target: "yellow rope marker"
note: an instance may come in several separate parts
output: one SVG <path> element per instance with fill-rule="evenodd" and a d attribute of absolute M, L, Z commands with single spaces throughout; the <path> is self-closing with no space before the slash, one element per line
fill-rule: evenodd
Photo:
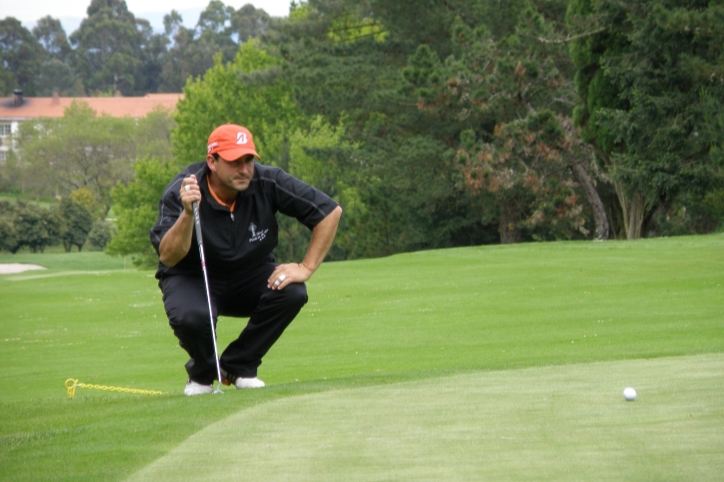
<path fill-rule="evenodd" d="M 77 379 L 68 378 L 65 383 L 65 386 L 68 392 L 69 398 L 74 398 L 76 387 L 118 392 L 137 394 L 156 395 L 160 395 L 168 393 L 159 391 L 127 388 L 99 385 L 79 383 Z"/>

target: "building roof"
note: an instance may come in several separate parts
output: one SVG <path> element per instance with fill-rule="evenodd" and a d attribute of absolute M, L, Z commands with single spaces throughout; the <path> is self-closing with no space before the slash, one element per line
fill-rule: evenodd
<path fill-rule="evenodd" d="M 100 115 L 105 114 L 115 117 L 124 117 L 141 118 L 145 116 L 158 106 L 174 111 L 179 100 L 183 99 L 184 95 L 179 93 L 171 94 L 148 94 L 142 97 L 22 97 L 22 105 L 14 106 L 14 97 L 0 98 L 0 119 L 9 120 L 24 120 L 42 117 L 63 117 L 66 108 L 70 107 L 72 101 L 76 100 L 85 102 Z"/>

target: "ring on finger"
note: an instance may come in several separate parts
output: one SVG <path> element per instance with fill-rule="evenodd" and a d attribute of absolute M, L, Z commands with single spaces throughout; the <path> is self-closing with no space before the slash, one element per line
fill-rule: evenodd
<path fill-rule="evenodd" d="M 276 280 L 274 283 L 275 286 L 279 286 L 280 284 L 280 280 Z"/>
<path fill-rule="evenodd" d="M 279 277 L 279 281 L 283 282 L 286 278 L 287 277 L 283 274 L 282 273 Z"/>
<path fill-rule="evenodd" d="M 190 185 L 186 184 L 188 185 L 185 185 L 185 189 L 186 191 L 190 191 Z"/>

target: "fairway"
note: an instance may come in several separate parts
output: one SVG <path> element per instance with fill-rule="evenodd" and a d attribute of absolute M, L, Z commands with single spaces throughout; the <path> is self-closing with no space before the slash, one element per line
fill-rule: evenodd
<path fill-rule="evenodd" d="M 370 481 L 571 480 L 621 481 L 626 480 L 719 480 L 724 470 L 724 434 L 721 423 L 724 412 L 724 354 L 704 356 L 598 363 L 477 373 L 373 387 L 333 391 L 283 399 L 236 413 L 197 433 L 167 455 L 129 479 L 133 481 L 226 480 L 267 481 Z M 626 383 L 639 388 L 639 398 L 634 402 L 625 402 L 621 393 Z M 193 463 L 201 454 L 209 454 L 208 463 Z"/>
<path fill-rule="evenodd" d="M 189 398 L 183 396 L 186 357 L 169 327 L 153 272 L 131 269 L 121 260 L 98 253 L 0 254 L 0 263 L 32 263 L 48 269 L 0 277 L 0 480 L 301 480 L 720 480 L 724 469 L 724 321 L 724 235 L 715 235 L 631 241 L 533 243 L 407 253 L 385 258 L 324 264 L 308 284 L 310 301 L 265 358 L 259 373 L 268 388 Z M 71 400 L 63 384 L 69 377 L 91 385 L 161 391 L 164 395 L 142 395 L 79 387 Z M 245 321 L 221 317 L 218 327 L 219 346 L 227 346 L 244 326 Z M 639 392 L 636 402 L 626 402 L 621 393 L 629 385 Z"/>

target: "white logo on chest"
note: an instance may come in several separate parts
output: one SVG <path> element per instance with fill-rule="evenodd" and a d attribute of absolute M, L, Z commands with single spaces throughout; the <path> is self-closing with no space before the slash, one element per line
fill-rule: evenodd
<path fill-rule="evenodd" d="M 262 241 L 266 236 L 268 232 L 268 229 L 261 230 L 257 231 L 257 227 L 254 223 L 250 223 L 249 230 L 252 235 L 248 242 L 255 242 Z"/>

